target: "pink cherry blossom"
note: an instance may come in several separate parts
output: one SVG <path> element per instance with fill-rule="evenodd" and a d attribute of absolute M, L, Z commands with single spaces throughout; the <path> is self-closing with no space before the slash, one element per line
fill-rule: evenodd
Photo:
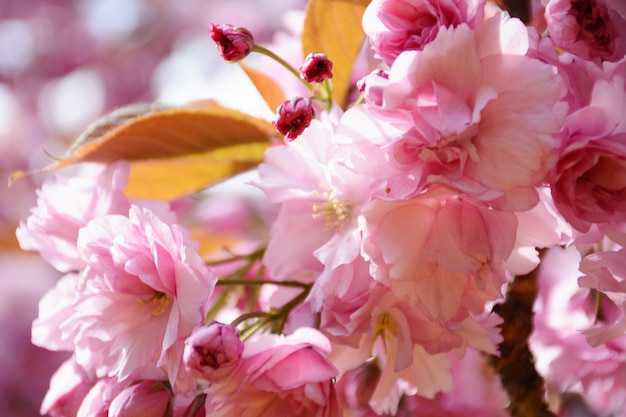
<path fill-rule="evenodd" d="M 551 66 L 525 55 L 528 50 L 528 31 L 520 21 L 498 15 L 484 21 L 473 30 L 464 24 L 454 28 L 440 28 L 437 37 L 420 51 L 407 51 L 400 55 L 391 67 L 388 81 L 378 78 L 374 84 L 366 83 L 366 98 L 375 115 L 392 123 L 405 132 L 388 143 L 388 158 L 404 169 L 405 175 L 418 184 L 442 183 L 500 208 L 522 210 L 531 208 L 539 201 L 534 187 L 542 184 L 554 166 L 560 146 L 559 129 L 566 107 L 560 100 L 566 90 Z"/>
<path fill-rule="evenodd" d="M 196 372 L 208 381 L 214 381 L 223 377 L 232 371 L 239 363 L 244 348 L 244 344 L 239 338 L 237 331 L 234 327 L 217 322 L 194 329 L 193 333 L 185 342 L 185 349 L 183 355 L 185 366 L 188 370 Z"/>
<path fill-rule="evenodd" d="M 132 375 L 150 379 L 168 377 L 173 386 L 184 376 L 182 361 L 184 341 L 205 318 L 209 301 L 216 279 L 197 253 L 197 246 L 190 241 L 186 230 L 179 226 L 163 223 L 150 210 L 132 206 L 128 217 L 117 215 L 106 215 L 93 220 L 79 232 L 78 241 L 79 252 L 87 264 L 76 289 L 76 295 L 72 306 L 75 310 L 74 316 L 63 324 L 61 331 L 73 336 L 77 362 L 87 369 L 94 369 L 99 376 L 115 376 L 121 381 Z"/>
<path fill-rule="evenodd" d="M 45 182 L 37 193 L 38 197 L 37 206 L 33 208 L 26 222 L 22 222 L 16 233 L 22 248 L 26 250 L 37 250 L 43 258 L 60 271 L 81 270 L 85 264 L 77 252 L 76 243 L 79 229 L 96 217 L 108 214 L 126 214 L 131 205 L 122 191 L 126 185 L 129 167 L 127 163 L 121 162 L 107 166 L 95 166 L 84 176 L 75 176 L 70 178 L 59 176 Z"/>
<path fill-rule="evenodd" d="M 89 376 L 82 367 L 78 366 L 73 357 L 63 363 L 50 379 L 50 387 L 43 400 L 40 411 L 42 415 L 49 415 L 52 417 L 59 417 L 76 416 L 79 408 L 86 395 L 94 385 L 96 381 L 95 375 Z"/>
<path fill-rule="evenodd" d="M 545 14 L 550 38 L 554 41 L 557 46 L 582 58 L 588 60 L 599 59 L 609 61 L 617 61 L 623 58 L 626 53 L 626 19 L 603 0 L 551 0 L 546 7 Z"/>
<path fill-rule="evenodd" d="M 479 315 L 484 311 L 484 302 L 498 299 L 501 295 L 501 286 L 507 282 L 501 263 L 510 256 L 515 237 L 516 221 L 513 214 L 491 210 L 473 204 L 453 195 L 431 195 L 427 194 L 407 201 L 374 201 L 364 209 L 366 223 L 364 235 L 363 252 L 372 260 L 374 277 L 391 288 L 398 298 L 406 297 L 410 305 L 417 307 L 429 318 L 440 323 L 466 316 L 471 312 Z"/>
<path fill-rule="evenodd" d="M 110 404 L 108 414 L 109 417 L 172 417 L 171 402 L 171 392 L 167 384 L 161 381 L 144 380 L 135 384 L 131 384 L 115 397 Z"/>
<path fill-rule="evenodd" d="M 369 5 L 365 12 L 363 19 L 363 26 L 373 47 L 386 64 L 391 65 L 400 53 L 407 50 L 421 50 L 436 37 L 441 27 L 455 27 L 464 23 L 474 28 L 483 18 L 484 0 L 374 0 Z"/>
<path fill-rule="evenodd" d="M 589 345 L 586 334 L 596 326 L 596 321 L 613 320 L 621 314 L 609 296 L 599 303 L 598 293 L 586 288 L 580 288 L 576 278 L 582 275 L 578 268 L 581 255 L 573 245 L 567 249 L 556 247 L 549 250 L 543 258 L 539 286 L 540 292 L 535 307 L 534 331 L 530 339 L 530 345 L 536 359 L 536 367 L 546 380 L 547 386 L 553 388 L 548 391 L 550 402 L 559 405 L 561 393 L 578 393 L 595 416 L 624 416 L 623 400 L 626 392 L 626 361 L 626 336 L 623 334 L 607 343 L 594 346 Z M 584 268 L 588 273 L 587 278 L 581 278 L 581 284 L 604 287 L 612 280 L 594 260 L 589 260 Z"/>
<path fill-rule="evenodd" d="M 623 78 L 617 75 L 612 81 L 598 80 L 594 87 L 591 102 L 588 106 L 568 116 L 562 131 L 566 141 L 566 147 L 558 163 L 557 170 L 552 187 L 553 200 L 561 214 L 578 230 L 587 231 L 592 223 L 616 223 L 626 220 L 626 118 L 626 91 Z"/>
<path fill-rule="evenodd" d="M 256 336 L 246 342 L 241 365 L 236 375 L 231 375 L 230 380 L 219 382 L 208 388 L 206 408 L 207 415 L 216 416 L 252 415 L 260 417 L 271 417 L 283 415 L 314 417 L 340 417 L 340 412 L 332 379 L 337 376 L 337 371 L 327 357 L 330 352 L 330 344 L 321 333 L 313 329 L 302 328 L 287 336 L 268 334 Z"/>
<path fill-rule="evenodd" d="M 279 213 L 271 228 L 272 237 L 265 253 L 264 261 L 273 277 L 280 280 L 321 272 L 324 266 L 331 268 L 351 262 L 359 255 L 360 233 L 358 229 L 359 208 L 368 200 L 374 178 L 355 173 L 339 160 L 333 160 L 333 154 L 339 152 L 340 144 L 336 143 L 333 134 L 333 126 L 316 120 L 299 139 L 284 146 L 269 148 L 264 161 L 259 168 L 260 180 L 258 185 L 267 195 L 271 202 L 281 204 Z"/>

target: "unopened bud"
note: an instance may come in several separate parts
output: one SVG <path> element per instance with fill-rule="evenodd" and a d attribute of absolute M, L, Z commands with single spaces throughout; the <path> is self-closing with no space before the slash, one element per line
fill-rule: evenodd
<path fill-rule="evenodd" d="M 333 63 L 328 59 L 326 55 L 319 53 L 311 53 L 306 57 L 305 61 L 299 69 L 302 78 L 308 82 L 321 82 L 332 77 L 332 71 Z"/>
<path fill-rule="evenodd" d="M 202 394 L 195 397 L 194 399 L 184 411 L 181 417 L 206 417 L 206 412 L 205 405 L 207 394 Z"/>
<path fill-rule="evenodd" d="M 149 417 L 172 417 L 171 396 L 171 392 L 165 382 L 150 380 L 146 380 L 130 386 L 129 386 L 113 399 L 109 408 L 109 417 L 136 417 L 140 416 Z"/>
<path fill-rule="evenodd" d="M 298 137 L 310 124 L 315 115 L 312 103 L 309 98 L 296 97 L 283 103 L 278 108 L 274 119 L 272 123 L 280 134 L 286 136 L 286 141 L 291 141 Z"/>
<path fill-rule="evenodd" d="M 183 357 L 185 367 L 189 370 L 197 373 L 203 378 L 209 381 L 215 381 L 224 377 L 231 373 L 238 364 L 244 349 L 243 343 L 239 337 L 238 332 L 233 326 L 217 322 L 197 328 L 193 331 L 192 335 L 186 339 Z"/>
<path fill-rule="evenodd" d="M 255 44 L 253 36 L 247 29 L 226 24 L 216 25 L 212 23 L 209 26 L 209 32 L 211 37 L 216 44 L 218 50 L 221 57 L 228 62 L 236 62 L 245 58 L 252 50 Z"/>
<path fill-rule="evenodd" d="M 370 360 L 351 370 L 346 372 L 337 383 L 336 387 L 340 404 L 344 407 L 354 409 L 361 409 L 370 407 L 368 405 L 380 379 L 382 372 L 378 365 L 376 360 Z"/>

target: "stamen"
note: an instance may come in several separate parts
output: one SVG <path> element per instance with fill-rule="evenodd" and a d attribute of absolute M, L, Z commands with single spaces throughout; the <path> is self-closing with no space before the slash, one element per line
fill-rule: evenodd
<path fill-rule="evenodd" d="M 153 308 L 152 314 L 155 318 L 163 314 L 171 303 L 171 299 L 164 293 L 158 292 L 147 301 L 140 300 L 139 305 L 151 303 L 154 305 L 154 310 Z"/>
<path fill-rule="evenodd" d="M 397 327 L 395 321 L 391 315 L 387 312 L 382 312 L 379 316 L 375 326 L 374 331 L 375 338 L 381 337 L 382 343 L 386 353 L 387 351 L 387 347 L 386 340 L 392 336 L 397 338 L 398 332 Z"/>
<path fill-rule="evenodd" d="M 312 208 L 313 212 L 313 218 L 325 218 L 326 222 L 324 229 L 326 231 L 333 229 L 338 232 L 346 221 L 348 221 L 351 217 L 352 209 L 352 205 L 350 202 L 342 201 L 331 196 L 331 193 L 327 191 L 323 193 L 323 197 L 328 201 L 320 204 L 313 204 Z"/>

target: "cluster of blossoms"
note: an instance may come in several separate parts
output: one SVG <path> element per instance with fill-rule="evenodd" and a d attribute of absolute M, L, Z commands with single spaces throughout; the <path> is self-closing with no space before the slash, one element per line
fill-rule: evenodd
<path fill-rule="evenodd" d="M 379 64 L 357 84 L 362 96 L 345 111 L 332 101 L 332 57 L 311 53 L 295 73 L 309 89 L 310 97 L 296 97 L 279 105 L 273 124 L 286 140 L 267 149 L 254 183 L 275 207 L 265 242 L 224 259 L 205 260 L 178 217 L 175 205 L 125 197 L 128 164 L 122 160 L 68 180 L 57 179 L 42 186 L 37 206 L 17 231 L 22 248 L 34 250 L 65 275 L 41 301 L 39 316 L 33 325 L 33 343 L 50 349 L 74 352 L 53 378 L 41 411 L 52 416 L 339 416 L 508 415 L 506 396 L 485 357 L 499 355 L 503 319 L 492 311 L 511 281 L 536 269 L 541 289 L 530 344 L 547 387 L 546 399 L 552 409 L 566 415 L 573 395 L 582 398 L 576 406 L 599 416 L 623 416 L 626 393 L 626 254 L 626 19 L 602 0 L 551 0 L 545 11 L 547 30 L 543 35 L 481 0 L 373 0 L 365 11 L 362 24 Z M 253 51 L 276 56 L 254 42 L 251 32 L 228 25 L 210 25 L 210 32 L 225 60 L 238 62 Z"/>

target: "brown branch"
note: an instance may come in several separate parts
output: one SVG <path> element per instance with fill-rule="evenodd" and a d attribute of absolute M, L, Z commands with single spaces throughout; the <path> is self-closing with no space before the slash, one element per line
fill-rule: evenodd
<path fill-rule="evenodd" d="M 494 0 L 497 6 L 506 11 L 513 17 L 517 17 L 525 23 L 528 24 L 532 18 L 531 13 L 531 5 L 529 0 Z"/>
<path fill-rule="evenodd" d="M 501 357 L 491 356 L 490 361 L 492 366 L 500 376 L 501 383 L 507 392 L 510 401 L 508 409 L 513 417 L 556 417 L 549 409 L 544 398 L 544 381 L 535 369 L 533 356 L 528 346 L 528 339 L 533 329 L 533 305 L 538 293 L 538 278 L 540 265 L 536 269 L 525 275 L 517 276 L 509 286 L 505 301 L 495 306 L 493 311 L 503 318 L 504 322 L 500 326 L 502 330 L 503 341 L 499 346 Z"/>

